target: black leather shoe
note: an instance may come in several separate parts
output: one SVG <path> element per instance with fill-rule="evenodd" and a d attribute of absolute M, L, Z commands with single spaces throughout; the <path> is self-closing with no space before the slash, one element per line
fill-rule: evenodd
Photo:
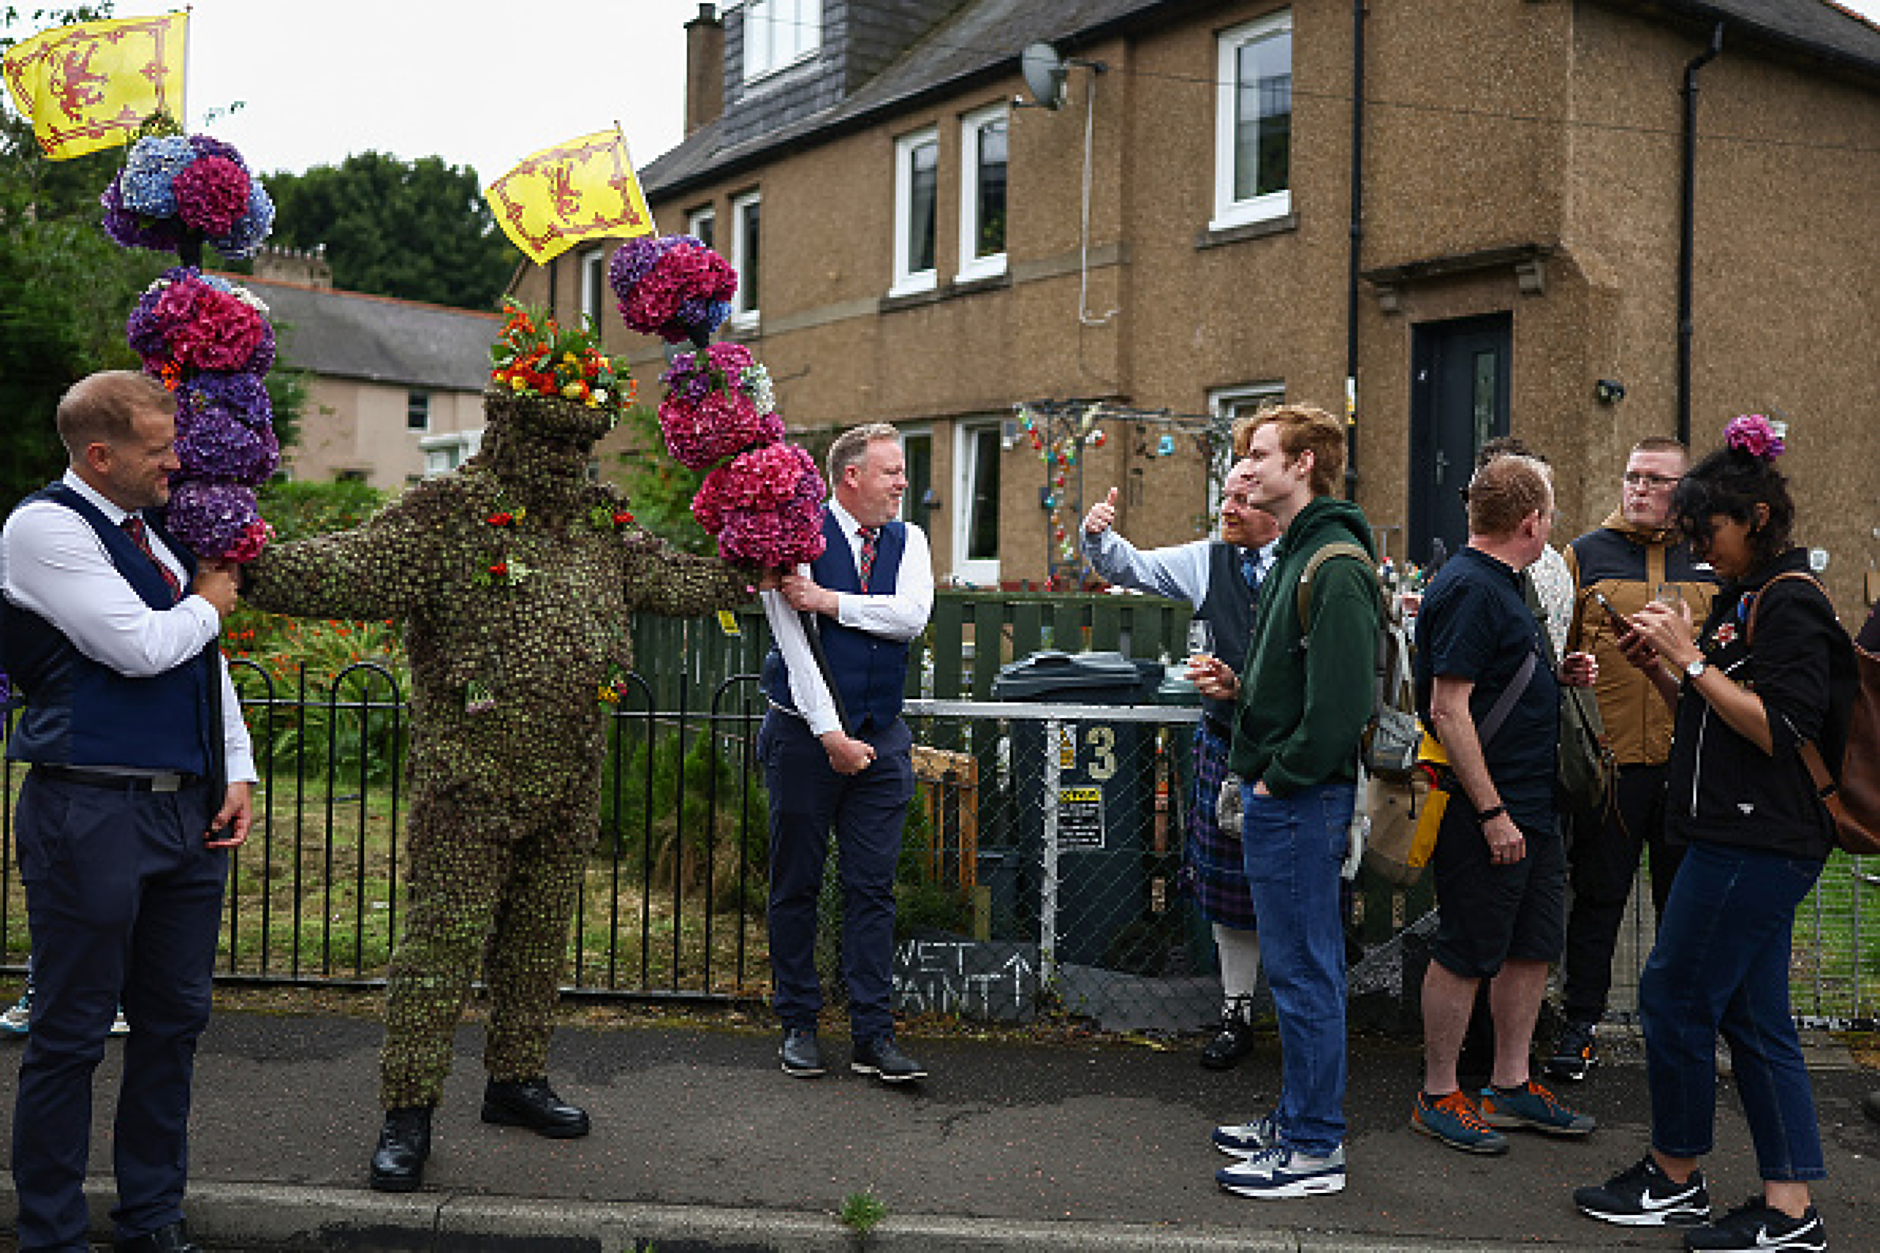
<path fill-rule="evenodd" d="M 779 1049 L 780 1068 L 786 1073 L 796 1077 L 811 1078 L 825 1074 L 825 1066 L 815 1031 L 808 1029 L 787 1029 Z"/>
<path fill-rule="evenodd" d="M 1245 1016 L 1233 1015 L 1224 1019 L 1221 1030 L 1207 1045 L 1201 1054 L 1200 1063 L 1203 1068 L 1219 1071 L 1231 1069 L 1254 1048 L 1256 1037 L 1255 1029 Z"/>
<path fill-rule="evenodd" d="M 119 1253 L 202 1253 L 200 1247 L 189 1240 L 185 1223 L 180 1220 L 161 1228 L 132 1238 L 115 1240 L 114 1247 Z"/>
<path fill-rule="evenodd" d="M 491 1079 L 486 1085 L 481 1114 L 482 1121 L 492 1124 L 524 1127 L 548 1138 L 576 1138 L 587 1135 L 590 1129 L 589 1117 L 585 1111 L 561 1100 L 550 1087 L 545 1077 L 519 1082 L 499 1082 Z"/>
<path fill-rule="evenodd" d="M 423 1167 L 430 1150 L 432 1109 L 428 1105 L 393 1109 L 387 1112 L 370 1165 L 369 1182 L 374 1190 L 390 1192 L 408 1192 L 417 1190 L 421 1184 Z"/>
<path fill-rule="evenodd" d="M 857 1073 L 873 1075 L 883 1082 L 892 1084 L 909 1082 L 925 1078 L 928 1074 L 923 1066 L 898 1048 L 892 1036 L 885 1034 L 870 1040 L 856 1042 L 850 1068 Z"/>

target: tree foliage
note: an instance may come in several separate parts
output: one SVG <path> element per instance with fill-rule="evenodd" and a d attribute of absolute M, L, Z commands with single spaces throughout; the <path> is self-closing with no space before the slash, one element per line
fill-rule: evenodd
<path fill-rule="evenodd" d="M 691 471 L 666 454 L 655 409 L 643 403 L 630 406 L 623 413 L 622 425 L 629 429 L 635 449 L 619 454 L 625 488 L 637 523 L 684 551 L 708 555 L 716 553 L 716 544 L 694 518 L 690 505 L 704 479 L 703 472 Z"/>
<path fill-rule="evenodd" d="M 338 166 L 318 165 L 301 174 L 275 173 L 263 178 L 277 206 L 273 243 L 306 250 L 324 244 L 337 288 L 485 311 L 495 307 L 521 255 L 497 228 L 473 168 L 450 165 L 434 155 L 407 162 L 386 154 L 369 152 L 351 155 Z"/>

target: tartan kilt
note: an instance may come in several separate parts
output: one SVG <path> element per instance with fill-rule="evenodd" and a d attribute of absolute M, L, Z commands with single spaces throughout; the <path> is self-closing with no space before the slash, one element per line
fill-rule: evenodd
<path fill-rule="evenodd" d="M 1227 768 L 1230 742 L 1211 731 L 1205 719 L 1196 724 L 1194 740 L 1194 782 L 1189 794 L 1185 862 L 1180 878 L 1203 920 L 1240 929 L 1254 930 L 1255 920 L 1240 838 L 1236 834 L 1222 831 L 1217 824 L 1216 802 Z"/>

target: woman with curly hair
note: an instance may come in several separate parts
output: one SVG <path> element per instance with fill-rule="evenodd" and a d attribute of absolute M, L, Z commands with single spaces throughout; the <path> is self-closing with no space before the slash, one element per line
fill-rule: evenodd
<path fill-rule="evenodd" d="M 1647 1157 L 1602 1185 L 1577 1189 L 1576 1206 L 1591 1217 L 1627 1226 L 1688 1226 L 1685 1248 L 1707 1250 L 1824 1250 L 1828 1242 L 1808 1185 L 1826 1174 L 1811 1087 L 1790 1008 L 1789 969 L 1794 916 L 1835 844 L 1833 826 L 1797 750 L 1813 741 L 1828 761 L 1839 762 L 1856 679 L 1851 643 L 1791 533 L 1795 511 L 1785 478 L 1773 465 L 1784 445 L 1765 419 L 1751 415 L 1729 423 L 1725 446 L 1692 466 L 1674 491 L 1672 514 L 1699 559 L 1708 560 L 1723 583 L 1697 635 L 1683 610 L 1653 603 L 1634 616 L 1621 646 L 1674 708 L 1676 727 L 1667 776 L 1666 837 L 1687 847 L 1638 990 L 1652 1109 L 1651 1147 Z M 1715 1039 L 1719 1032 L 1730 1044 L 1734 1079 L 1749 1124 L 1762 1180 L 1761 1193 L 1714 1222 L 1698 1159 L 1713 1147 L 1716 1078 Z"/>

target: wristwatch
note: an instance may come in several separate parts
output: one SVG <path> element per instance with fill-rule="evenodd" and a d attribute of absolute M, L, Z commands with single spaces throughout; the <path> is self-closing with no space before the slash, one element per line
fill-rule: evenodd
<path fill-rule="evenodd" d="M 1688 679 L 1693 682 L 1699 678 L 1710 665 L 1707 659 L 1700 655 L 1684 667 L 1684 672 Z"/>

